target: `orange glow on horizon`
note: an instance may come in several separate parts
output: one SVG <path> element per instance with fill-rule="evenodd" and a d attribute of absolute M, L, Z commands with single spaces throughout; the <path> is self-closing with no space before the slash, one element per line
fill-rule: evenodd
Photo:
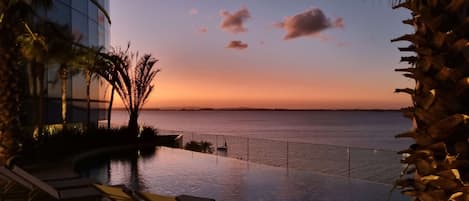
<path fill-rule="evenodd" d="M 373 84 L 368 83 L 373 79 L 363 80 L 358 78 L 338 76 L 334 77 L 326 72 L 318 75 L 304 75 L 292 74 L 288 71 L 281 73 L 245 71 L 222 70 L 199 70 L 199 66 L 195 65 L 182 68 L 175 68 L 184 64 L 178 62 L 174 63 L 167 62 L 158 65 L 165 66 L 163 70 L 155 79 L 153 83 L 155 87 L 144 108 L 183 108 L 187 107 L 204 108 L 237 108 L 241 107 L 256 108 L 310 109 L 397 109 L 410 104 L 410 97 L 393 93 L 394 82 L 377 82 Z M 115 108 L 122 108 L 123 104 L 116 94 Z M 205 65 L 217 65 L 212 61 L 204 61 Z M 235 68 L 226 64 L 225 68 Z M 396 80 L 396 86 L 400 80 Z"/>

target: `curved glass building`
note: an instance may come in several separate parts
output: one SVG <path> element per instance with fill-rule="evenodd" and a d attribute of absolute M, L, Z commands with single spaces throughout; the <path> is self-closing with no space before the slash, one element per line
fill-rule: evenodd
<path fill-rule="evenodd" d="M 79 40 L 79 43 L 91 47 L 103 47 L 108 49 L 110 40 L 110 25 L 104 14 L 89 0 L 54 0 L 52 8 L 39 11 L 39 14 L 58 24 L 67 26 Z M 85 123 L 87 119 L 87 107 L 86 84 L 84 74 L 79 71 L 69 75 L 67 82 L 67 123 Z M 61 86 L 58 72 L 59 64 L 52 64 L 47 66 L 45 74 L 44 95 L 46 97 L 43 120 L 44 124 L 58 124 L 62 122 L 61 109 Z M 92 80 L 90 92 L 91 102 L 91 111 L 90 122 L 95 123 L 106 118 L 106 110 L 108 103 L 108 98 L 106 97 L 107 83 L 103 80 L 94 76 Z M 109 0 L 98 0 L 101 6 L 109 13 Z M 35 104 L 28 104 L 31 108 Z"/>

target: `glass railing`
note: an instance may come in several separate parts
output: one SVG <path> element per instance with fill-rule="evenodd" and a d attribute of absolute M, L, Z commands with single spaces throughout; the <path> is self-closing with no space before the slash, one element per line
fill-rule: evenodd
<path fill-rule="evenodd" d="M 294 142 L 276 140 L 252 138 L 236 136 L 221 135 L 174 131 L 160 130 L 160 135 L 166 135 L 173 134 L 183 135 L 182 140 L 183 145 L 191 141 L 199 142 L 203 141 L 212 143 L 212 154 L 234 158 L 251 162 L 290 169 L 319 172 L 325 174 L 347 177 L 379 183 L 386 184 L 392 184 L 399 175 L 402 168 L 400 161 L 402 157 L 396 153 L 396 151 L 373 149 L 348 147 L 340 146 Z M 225 141 L 228 149 L 223 149 Z"/>

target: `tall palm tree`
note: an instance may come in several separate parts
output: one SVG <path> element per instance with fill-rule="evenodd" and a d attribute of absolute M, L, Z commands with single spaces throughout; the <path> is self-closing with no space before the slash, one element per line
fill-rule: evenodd
<path fill-rule="evenodd" d="M 86 85 L 87 107 L 87 118 L 86 122 L 90 124 L 90 107 L 91 109 L 90 91 L 91 81 L 94 75 L 100 66 L 96 64 L 100 56 L 100 52 L 105 48 L 99 47 L 100 48 L 84 46 L 77 42 L 81 39 L 80 38 L 76 38 L 68 27 L 62 27 L 54 26 L 55 33 L 48 35 L 54 36 L 51 44 L 53 44 L 50 51 L 55 61 L 60 64 L 57 76 L 60 80 L 61 86 L 61 92 L 62 122 L 65 126 L 67 122 L 67 80 L 71 77 L 81 72 L 85 78 Z"/>
<path fill-rule="evenodd" d="M 99 77 L 98 72 L 102 70 L 106 70 L 108 67 L 105 65 L 99 65 L 103 62 L 99 61 L 102 59 L 101 53 L 102 53 L 104 49 L 103 47 L 97 48 L 93 48 L 83 47 L 84 54 L 83 61 L 83 65 L 81 65 L 82 71 L 85 78 L 86 86 L 87 108 L 87 118 L 86 120 L 87 124 L 90 124 L 91 112 L 91 103 L 90 90 L 92 78 L 98 79 Z"/>
<path fill-rule="evenodd" d="M 83 57 L 84 53 L 79 47 L 75 45 L 77 40 L 69 28 L 65 26 L 63 26 L 55 32 L 53 36 L 54 40 L 51 40 L 50 44 L 52 47 L 50 51 L 53 56 L 54 61 L 59 64 L 59 68 L 57 72 L 57 76 L 60 81 L 61 91 L 61 111 L 62 123 L 64 126 L 67 122 L 67 93 L 68 89 L 67 84 L 68 79 L 73 75 L 79 73 L 79 67 L 83 62 Z"/>
<path fill-rule="evenodd" d="M 38 107 L 32 107 L 33 119 L 33 136 L 37 136 L 42 129 L 43 125 L 44 93 L 44 76 L 45 68 L 46 64 L 50 58 L 48 52 L 48 48 L 45 36 L 39 34 L 35 34 L 25 33 L 24 35 L 19 37 L 18 41 L 22 57 L 28 61 L 28 68 L 29 94 L 33 100 L 33 101 L 38 103 Z M 41 27 L 47 25 L 40 25 Z"/>
<path fill-rule="evenodd" d="M 44 83 L 44 74 L 49 63 L 51 63 L 63 54 L 64 49 L 63 43 L 70 43 L 63 41 L 72 40 L 71 34 L 67 35 L 65 31 L 67 30 L 66 27 L 62 27 L 56 24 L 46 21 L 33 23 L 32 26 L 36 32 L 36 34 L 25 34 L 19 38 L 19 46 L 23 57 L 29 62 L 28 69 L 28 74 L 30 94 L 34 101 L 38 103 L 38 107 L 33 107 L 33 120 L 34 130 L 33 135 L 36 135 L 40 132 L 42 132 L 44 111 L 44 96 L 45 92 Z M 67 36 L 69 38 L 63 38 Z"/>
<path fill-rule="evenodd" d="M 154 87 L 152 82 L 156 75 L 161 69 L 154 69 L 154 64 L 159 61 L 157 60 L 149 54 L 139 57 L 137 52 L 136 54 L 129 52 L 129 47 L 125 50 L 118 49 L 111 53 L 113 58 L 119 58 L 111 60 L 118 63 L 114 63 L 116 77 L 112 79 L 110 84 L 114 87 L 118 95 L 120 96 L 129 115 L 128 129 L 132 133 L 138 134 L 138 120 L 139 114 L 143 106 L 146 102 Z"/>
<path fill-rule="evenodd" d="M 0 164 L 4 164 L 8 158 L 15 154 L 21 146 L 20 123 L 19 115 L 21 106 L 19 98 L 21 81 L 18 75 L 23 66 L 20 61 L 24 61 L 18 45 L 20 37 L 24 37 L 24 34 L 29 34 L 35 40 L 39 40 L 39 36 L 31 30 L 28 23 L 34 14 L 34 7 L 45 6 L 50 5 L 50 1 L 37 1 L 15 0 L 5 0 L 0 2 L 0 76 L 0 104 Z"/>
<path fill-rule="evenodd" d="M 107 128 L 110 129 L 111 125 L 111 115 L 114 98 L 115 91 L 117 82 L 117 77 L 118 77 L 116 68 L 115 66 L 120 64 L 124 62 L 121 57 L 117 56 L 118 55 L 113 55 L 113 53 L 100 53 L 98 57 L 96 66 L 98 66 L 97 71 L 96 73 L 110 84 L 111 88 L 110 99 L 108 107 L 107 116 Z"/>
<path fill-rule="evenodd" d="M 403 56 L 401 61 L 410 63 L 410 68 L 396 69 L 396 71 L 404 72 L 404 76 L 415 80 L 416 84 L 413 88 L 398 89 L 395 91 L 411 94 L 413 106 L 403 109 L 406 116 L 412 119 L 415 127 L 410 131 L 396 136 L 414 138 L 415 143 L 406 150 L 399 152 L 409 154 L 402 162 L 408 166 L 403 172 L 403 176 L 395 183 L 405 194 L 411 196 L 418 201 L 432 201 L 447 200 L 456 201 L 469 199 L 469 67 L 469 0 L 397 0 L 393 8 L 406 8 L 412 12 L 412 18 L 402 22 L 414 26 L 415 32 L 392 40 L 392 42 L 406 40 L 412 44 L 408 47 L 398 48 L 402 51 L 412 52 L 410 56 Z"/>

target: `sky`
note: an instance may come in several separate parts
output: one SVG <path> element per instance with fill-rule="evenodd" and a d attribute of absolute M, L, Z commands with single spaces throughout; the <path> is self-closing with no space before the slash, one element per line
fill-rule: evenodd
<path fill-rule="evenodd" d="M 394 93 L 395 88 L 411 87 L 415 84 L 393 70 L 407 65 L 398 62 L 402 54 L 396 48 L 409 45 L 402 43 L 391 44 L 390 39 L 412 32 L 412 27 L 402 24 L 401 21 L 411 17 L 406 10 L 392 10 L 390 4 L 391 0 L 357 0 L 353 1 L 335 0 L 167 0 L 112 0 L 110 8 L 111 24 L 111 45 L 117 47 L 125 47 L 130 40 L 132 50 L 151 54 L 160 61 L 155 65 L 162 70 L 154 80 L 155 88 L 144 108 L 169 108 L 192 107 L 230 108 L 239 107 L 305 109 L 397 109 L 411 104 L 410 97 Z M 122 107 L 121 102 L 117 101 L 117 107 Z"/>

